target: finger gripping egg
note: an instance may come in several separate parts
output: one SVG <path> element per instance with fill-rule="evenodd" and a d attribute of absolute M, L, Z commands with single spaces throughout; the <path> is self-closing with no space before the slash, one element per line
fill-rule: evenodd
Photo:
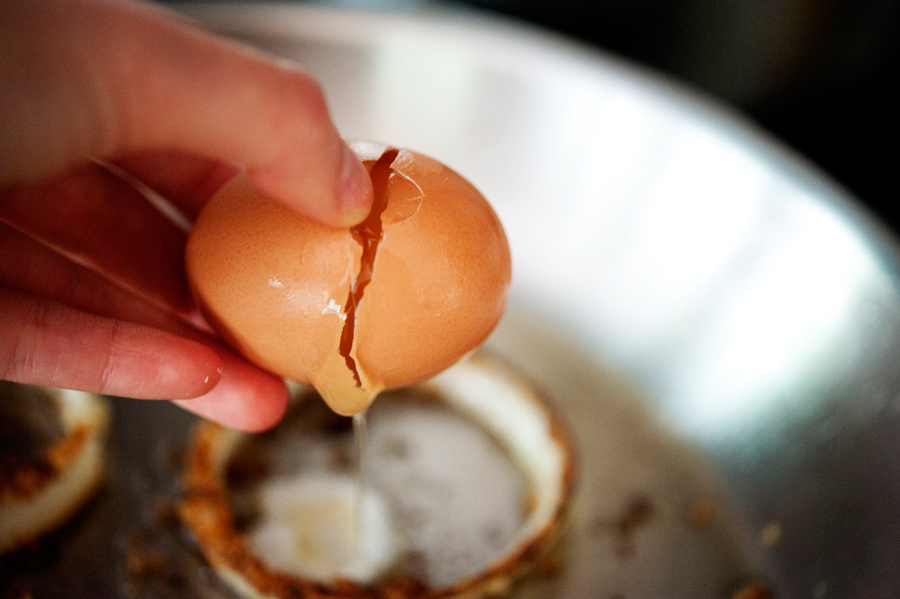
<path fill-rule="evenodd" d="M 511 272 L 508 243 L 499 220 L 484 197 L 465 179 L 439 162 L 415 152 L 369 143 L 353 145 L 371 175 L 375 194 L 374 208 L 364 222 L 351 229 L 330 228 L 295 212 L 255 188 L 244 175 L 227 183 L 204 208 L 192 229 L 186 249 L 186 271 L 199 308 L 222 337 L 247 358 L 272 372 L 313 385 L 336 412 L 347 415 L 362 411 L 380 390 L 420 381 L 449 367 L 486 338 L 502 315 L 506 302 Z"/>

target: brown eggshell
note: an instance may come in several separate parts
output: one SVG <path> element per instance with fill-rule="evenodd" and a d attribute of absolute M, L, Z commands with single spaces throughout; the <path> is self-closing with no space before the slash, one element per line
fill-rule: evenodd
<path fill-rule="evenodd" d="M 226 341 L 251 361 L 269 370 L 302 382 L 310 382 L 337 348 L 343 324 L 341 313 L 331 302 L 343 303 L 348 294 L 352 275 L 358 268 L 360 249 L 351 239 L 349 231 L 321 225 L 287 208 L 256 190 L 245 176 L 240 175 L 223 187 L 207 205 L 194 224 L 186 250 L 186 268 L 196 301 L 209 322 Z"/>
<path fill-rule="evenodd" d="M 392 165 L 397 179 L 415 182 L 421 192 L 421 201 L 414 215 L 387 226 L 379 250 L 373 279 L 358 310 L 356 336 L 356 357 L 363 371 L 376 374 L 387 388 L 408 384 L 432 376 L 458 361 L 462 356 L 482 343 L 500 319 L 505 308 L 511 272 L 508 244 L 499 220 L 483 196 L 465 179 L 436 160 L 402 149 Z M 410 200 L 398 195 L 396 203 Z"/>
<path fill-rule="evenodd" d="M 270 370 L 296 380 L 314 384 L 336 412 L 351 414 L 363 409 L 380 389 L 414 383 L 445 369 L 481 343 L 497 323 L 505 307 L 511 272 L 508 244 L 500 222 L 482 195 L 460 175 L 433 159 L 406 150 L 394 151 L 380 144 L 362 143 L 352 146 L 371 172 L 382 153 L 397 152 L 390 169 L 387 203 L 381 215 L 383 233 L 375 258 L 371 282 L 366 286 L 355 314 L 351 355 L 361 381 L 360 386 L 339 348 L 351 286 L 360 269 L 362 249 L 350 230 L 329 228 L 295 213 L 255 189 L 246 177 L 240 176 L 222 188 L 202 211 L 191 233 L 186 252 L 186 268 L 198 305 L 223 338 L 249 359 Z"/>

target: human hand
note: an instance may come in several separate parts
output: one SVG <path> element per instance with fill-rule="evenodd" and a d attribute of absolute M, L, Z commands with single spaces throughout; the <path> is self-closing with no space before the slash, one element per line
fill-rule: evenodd
<path fill-rule="evenodd" d="M 274 424 L 284 411 L 287 395 L 280 379 L 249 364 L 216 341 L 191 300 L 182 264 L 186 231 L 153 207 L 137 189 L 112 172 L 120 168 L 165 198 L 191 220 L 225 180 L 244 167 L 256 184 L 288 205 L 327 224 L 349 226 L 363 219 L 372 201 L 371 185 L 362 166 L 336 133 L 317 82 L 299 70 L 186 25 L 154 6 L 113 0 L 5 0 L 0 3 L 0 239 L 0 378 L 147 399 L 173 399 L 188 410 L 235 428 L 258 431 Z"/>

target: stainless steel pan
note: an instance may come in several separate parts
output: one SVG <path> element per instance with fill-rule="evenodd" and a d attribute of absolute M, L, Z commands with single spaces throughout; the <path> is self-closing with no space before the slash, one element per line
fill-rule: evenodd
<path fill-rule="evenodd" d="M 380 140 L 435 156 L 464 174 L 490 198 L 507 228 L 515 260 L 511 310 L 488 345 L 537 379 L 556 398 L 575 429 L 582 454 L 582 480 L 557 572 L 518 589 L 522 597 L 728 597 L 742 585 L 757 581 L 780 597 L 900 597 L 900 297 L 897 240 L 827 177 L 731 111 L 635 65 L 517 25 L 436 9 L 403 14 L 368 14 L 309 5 L 226 4 L 179 6 L 207 26 L 300 62 L 320 79 L 344 136 Z M 48 571 L 31 557 L 4 563 L 10 584 L 27 582 L 56 596 L 114 596 L 157 592 L 153 585 L 136 588 L 126 549 L 154 545 L 166 509 L 153 498 L 177 495 L 171 460 L 183 446 L 192 418 L 167 405 L 117 400 L 112 473 L 104 495 L 58 536 Z M 193 556 L 160 588 L 175 596 L 224 594 Z"/>

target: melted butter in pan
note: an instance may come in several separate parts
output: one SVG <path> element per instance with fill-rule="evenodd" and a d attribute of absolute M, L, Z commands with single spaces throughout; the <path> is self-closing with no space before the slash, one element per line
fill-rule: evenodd
<path fill-rule="evenodd" d="M 336 575 L 362 580 L 388 571 L 426 581 L 431 587 L 449 584 L 481 570 L 509 545 L 526 516 L 527 485 L 524 476 L 498 441 L 482 427 L 421 390 L 385 392 L 369 409 L 364 481 L 357 481 L 351 420 L 334 415 L 314 394 L 302 398 L 279 428 L 246 441 L 231 460 L 227 475 L 232 510 L 237 524 L 256 551 L 272 567 L 323 580 Z M 362 501 L 359 524 L 354 518 L 358 501 Z"/>

